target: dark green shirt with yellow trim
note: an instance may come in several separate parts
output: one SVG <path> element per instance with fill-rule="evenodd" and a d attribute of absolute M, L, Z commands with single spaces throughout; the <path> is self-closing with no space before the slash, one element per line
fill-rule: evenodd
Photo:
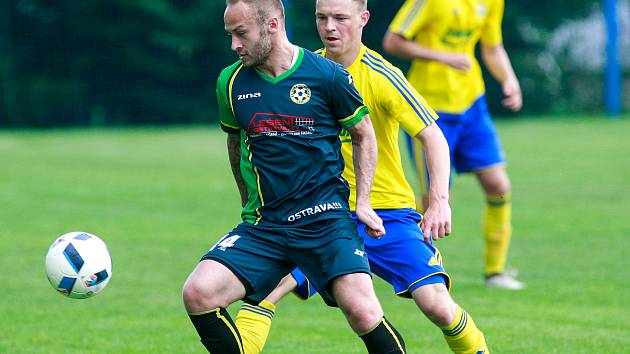
<path fill-rule="evenodd" d="M 240 134 L 242 155 L 240 162 L 240 170 L 247 189 L 247 203 L 242 211 L 242 219 L 251 224 L 298 226 L 325 219 L 349 217 L 348 206 L 349 186 L 342 176 L 344 165 L 339 136 L 341 129 L 353 127 L 367 114 L 368 110 L 353 83 L 350 75 L 342 66 L 300 47 L 299 54 L 293 66 L 280 76 L 273 78 L 251 67 L 245 68 L 240 61 L 222 70 L 217 83 L 217 96 L 222 130 L 231 134 Z"/>

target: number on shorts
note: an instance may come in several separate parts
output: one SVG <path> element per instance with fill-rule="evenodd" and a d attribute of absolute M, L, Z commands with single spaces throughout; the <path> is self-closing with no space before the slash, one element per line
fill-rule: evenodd
<path fill-rule="evenodd" d="M 218 247 L 220 250 L 225 251 L 226 248 L 232 247 L 234 246 L 236 241 L 242 236 L 238 235 L 229 236 L 229 234 L 227 234 L 217 242 L 210 250 L 211 251 Z"/>

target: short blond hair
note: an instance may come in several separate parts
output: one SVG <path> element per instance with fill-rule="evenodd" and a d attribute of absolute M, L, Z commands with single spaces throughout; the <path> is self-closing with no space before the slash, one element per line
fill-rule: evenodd
<path fill-rule="evenodd" d="M 367 4 L 368 0 L 352 0 L 359 6 L 359 10 L 362 11 L 368 10 L 367 9 Z"/>

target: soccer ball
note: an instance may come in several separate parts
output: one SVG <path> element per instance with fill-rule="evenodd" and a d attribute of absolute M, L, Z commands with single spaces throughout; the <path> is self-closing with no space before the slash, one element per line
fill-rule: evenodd
<path fill-rule="evenodd" d="M 112 269 L 111 256 L 104 242 L 96 236 L 85 232 L 69 232 L 56 239 L 49 248 L 46 258 L 45 266 L 48 279 L 53 288 L 62 294 L 71 298 L 80 299 L 88 298 L 102 291 L 111 279 Z"/>

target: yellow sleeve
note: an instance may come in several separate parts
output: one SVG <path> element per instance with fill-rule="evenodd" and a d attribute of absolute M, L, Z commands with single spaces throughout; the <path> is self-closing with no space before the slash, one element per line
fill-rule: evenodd
<path fill-rule="evenodd" d="M 382 99 L 387 100 L 387 108 L 391 116 L 398 120 L 405 131 L 412 136 L 416 135 L 427 126 L 431 125 L 438 117 L 434 110 L 427 104 L 425 100 L 411 85 L 406 79 L 400 70 L 391 67 L 394 80 L 390 80 L 387 89 L 382 90 Z"/>
<path fill-rule="evenodd" d="M 492 46 L 497 45 L 502 43 L 502 33 L 501 28 L 504 9 L 504 0 L 494 0 L 493 4 L 489 10 L 487 19 L 486 24 L 481 35 L 481 39 L 482 43 L 488 46 Z"/>
<path fill-rule="evenodd" d="M 413 39 L 427 22 L 430 16 L 427 9 L 429 0 L 406 0 L 393 19 L 389 27 L 389 31 L 401 35 L 407 39 Z"/>

